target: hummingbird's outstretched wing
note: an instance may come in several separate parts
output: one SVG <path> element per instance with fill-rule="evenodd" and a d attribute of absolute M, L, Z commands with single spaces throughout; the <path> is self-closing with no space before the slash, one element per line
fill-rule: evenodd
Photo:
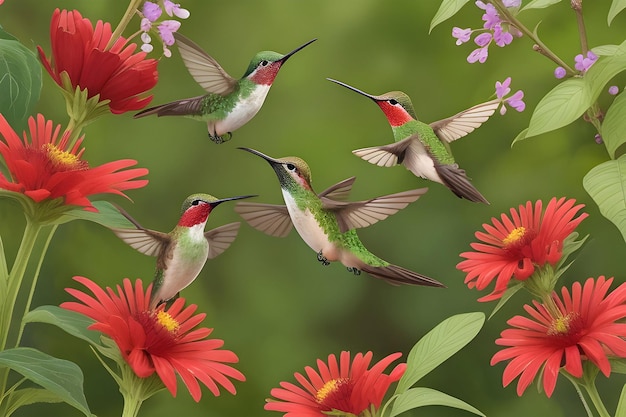
<path fill-rule="evenodd" d="M 240 202 L 236 204 L 235 211 L 251 226 L 271 236 L 278 237 L 286 237 L 291 230 L 293 225 L 286 206 L 284 205 L 276 205 L 257 203 Z"/>
<path fill-rule="evenodd" d="M 110 228 L 116 235 L 127 244 L 141 253 L 150 256 L 158 256 L 165 251 L 171 241 L 170 236 L 165 233 L 144 228 L 121 207 L 115 205 L 122 215 L 124 215 L 129 221 L 135 225 L 136 229 L 124 228 Z"/>
<path fill-rule="evenodd" d="M 317 195 L 320 197 L 326 197 L 332 199 L 344 201 L 348 198 L 353 184 L 357 177 L 351 177 L 329 187 Z"/>
<path fill-rule="evenodd" d="M 205 232 L 204 235 L 209 243 L 209 248 L 208 259 L 212 259 L 224 252 L 236 238 L 240 226 L 240 222 L 233 222 Z"/>
<path fill-rule="evenodd" d="M 397 285 L 403 284 L 410 285 L 418 285 L 438 287 L 446 287 L 438 281 L 424 275 L 417 273 L 396 265 L 390 264 L 386 266 L 375 266 L 365 265 L 361 267 L 361 270 L 376 278 L 383 279 L 392 284 Z"/>
<path fill-rule="evenodd" d="M 198 45 L 187 37 L 175 32 L 174 36 L 183 61 L 189 72 L 197 83 L 201 85 L 207 92 L 218 94 L 223 96 L 233 92 L 238 81 L 227 74 L 217 61 L 209 55 Z"/>
<path fill-rule="evenodd" d="M 415 201 L 421 196 L 427 192 L 428 188 L 422 188 L 411 190 L 357 202 L 343 202 L 332 200 L 326 197 L 321 198 L 323 208 L 334 212 L 337 219 L 340 230 L 343 233 L 351 229 L 366 227 L 386 218 L 391 215 L 404 208 L 410 203 Z"/>
<path fill-rule="evenodd" d="M 353 150 L 352 153 L 370 163 L 383 167 L 389 167 L 394 166 L 400 163 L 404 160 L 406 152 L 413 140 L 418 140 L 418 135 L 415 134 L 400 141 L 387 145 L 364 148 Z"/>
<path fill-rule="evenodd" d="M 438 137 L 443 141 L 448 143 L 465 136 L 480 126 L 492 116 L 501 103 L 501 99 L 496 99 L 476 105 L 453 116 L 430 124 Z"/>
<path fill-rule="evenodd" d="M 204 106 L 204 100 L 205 96 L 199 96 L 191 98 L 178 100 L 164 104 L 148 108 L 137 113 L 132 117 L 139 118 L 155 114 L 159 117 L 164 116 L 198 116 L 202 115 Z"/>

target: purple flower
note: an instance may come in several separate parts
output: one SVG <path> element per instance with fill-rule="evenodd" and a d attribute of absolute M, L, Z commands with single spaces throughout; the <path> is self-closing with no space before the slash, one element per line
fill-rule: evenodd
<path fill-rule="evenodd" d="M 502 100 L 504 96 L 506 96 L 511 90 L 509 86 L 510 86 L 511 81 L 511 77 L 507 77 L 504 81 L 505 82 L 496 81 L 495 87 L 496 91 L 497 98 Z"/>
<path fill-rule="evenodd" d="M 581 54 L 575 55 L 575 68 L 579 71 L 584 72 L 588 70 L 597 60 L 598 56 L 593 53 L 594 52 L 588 50 L 586 58 Z"/>
<path fill-rule="evenodd" d="M 161 7 L 157 4 L 149 1 L 145 1 L 142 12 L 145 18 L 151 22 L 155 22 L 161 15 L 162 11 Z"/>
<path fill-rule="evenodd" d="M 619 87 L 614 85 L 609 87 L 608 92 L 611 95 L 617 95 L 619 92 Z"/>
<path fill-rule="evenodd" d="M 141 31 L 146 32 L 150 31 L 150 30 L 152 26 L 152 22 L 147 18 L 145 17 L 141 19 L 140 27 Z"/>
<path fill-rule="evenodd" d="M 563 67 L 559 66 L 554 70 L 554 74 L 557 79 L 561 79 L 565 77 L 566 73 L 566 71 Z"/>
<path fill-rule="evenodd" d="M 462 29 L 458 27 L 454 27 L 452 31 L 452 36 L 457 39 L 456 44 L 457 45 L 461 45 L 461 44 L 469 41 L 472 31 L 472 30 L 468 28 L 466 29 Z"/>
<path fill-rule="evenodd" d="M 158 25 L 157 29 L 162 40 L 165 46 L 169 46 L 174 45 L 175 39 L 172 34 L 177 31 L 181 27 L 181 23 L 175 20 L 165 20 Z"/>
<path fill-rule="evenodd" d="M 513 39 L 513 35 L 509 32 L 503 31 L 502 28 L 501 24 L 499 24 L 494 27 L 494 32 L 493 37 L 495 42 L 499 47 L 503 47 L 511 43 Z"/>
<path fill-rule="evenodd" d="M 173 16 L 174 15 L 179 18 L 184 19 L 188 18 L 190 16 L 190 12 L 187 10 L 180 7 L 180 4 L 176 4 L 169 0 L 165 0 L 164 3 L 164 7 L 166 12 L 169 16 Z"/>
<path fill-rule="evenodd" d="M 489 32 L 485 32 L 475 37 L 474 41 L 478 46 L 483 47 L 487 46 L 491 41 L 492 39 L 492 34 Z"/>
<path fill-rule="evenodd" d="M 510 98 L 507 99 L 508 104 L 513 108 L 519 112 L 520 112 L 524 111 L 525 107 L 525 102 L 522 100 L 524 96 L 524 94 L 522 90 L 518 90 L 517 92 L 513 94 Z"/>
<path fill-rule="evenodd" d="M 500 109 L 500 114 L 503 115 L 506 113 L 507 109 L 504 103 L 507 103 L 513 108 L 519 112 L 523 111 L 525 108 L 525 104 L 523 100 L 524 94 L 522 90 L 519 90 L 510 97 L 506 98 L 506 97 L 510 92 L 511 77 L 508 77 L 502 82 L 497 81 L 495 85 L 496 93 L 497 98 L 501 100 L 503 104 Z"/>
<path fill-rule="evenodd" d="M 482 47 L 484 48 L 480 48 L 473 50 L 467 58 L 468 63 L 476 63 L 474 62 L 484 63 L 486 60 L 488 56 L 488 48 L 486 47 Z"/>
<path fill-rule="evenodd" d="M 596 135 L 595 133 L 594 139 L 597 144 L 601 144 L 603 143 L 603 139 L 601 135 L 598 132 Z"/>
<path fill-rule="evenodd" d="M 486 4 L 479 0 L 475 4 L 481 9 L 486 10 L 481 19 L 485 22 L 483 26 L 486 29 L 491 29 L 497 24 L 501 22 L 500 16 L 494 6 L 490 3 Z"/>

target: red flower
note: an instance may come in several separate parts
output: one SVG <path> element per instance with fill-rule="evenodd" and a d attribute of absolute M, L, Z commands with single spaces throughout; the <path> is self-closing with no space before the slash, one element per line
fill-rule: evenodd
<path fill-rule="evenodd" d="M 534 300 L 534 308 L 528 305 L 523 306 L 533 319 L 518 315 L 507 322 L 514 328 L 504 330 L 495 344 L 509 347 L 497 352 L 491 360 L 491 366 L 503 360 L 510 360 L 503 373 L 503 386 L 507 385 L 520 375 L 516 394 L 521 395 L 532 382 L 538 373 L 543 374 L 543 388 L 549 398 L 553 393 L 562 364 L 571 376 L 579 378 L 583 375 L 582 360 L 589 360 L 597 366 L 605 376 L 609 376 L 611 368 L 607 355 L 626 357 L 626 323 L 617 323 L 626 317 L 626 282 L 606 296 L 613 279 L 601 276 L 596 281 L 590 277 L 583 286 L 577 282 L 573 284 L 571 296 L 566 287 L 562 289 L 563 302 L 554 291 L 551 299 L 555 302 L 549 307 Z"/>
<path fill-rule="evenodd" d="M 501 214 L 501 221 L 492 218 L 493 225 L 482 224 L 486 232 L 476 232 L 475 237 L 484 243 L 473 243 L 469 245 L 477 252 L 464 252 L 459 256 L 468 258 L 457 265 L 457 269 L 467 273 L 465 280 L 469 288 L 484 289 L 496 278 L 495 290 L 487 296 L 483 297 L 478 301 L 489 301 L 500 298 L 507 287 L 511 278 L 525 280 L 532 275 L 536 267 L 542 267 L 547 263 L 554 265 L 562 258 L 563 242 L 589 214 L 585 213 L 575 217 L 584 204 L 575 205 L 575 200 L 558 199 L 552 197 L 542 217 L 542 201 L 538 200 L 533 207 L 529 200 L 525 206 L 519 205 L 519 211 L 510 209 L 511 219 L 505 214 Z"/>
<path fill-rule="evenodd" d="M 100 95 L 99 101 L 110 100 L 108 104 L 111 112 L 117 114 L 142 109 L 152 100 L 152 96 L 141 96 L 156 85 L 158 78 L 157 61 L 153 59 L 146 59 L 146 52 L 133 53 L 138 45 L 132 44 L 127 45 L 127 39 L 120 37 L 112 41 L 112 33 L 110 24 L 99 20 L 94 29 L 89 19 L 83 18 L 77 10 L 69 11 L 56 9 L 53 14 L 50 29 L 52 56 L 48 61 L 42 48 L 38 46 L 39 55 L 45 68 L 59 86 L 65 88 L 60 74 L 66 72 L 73 87 L 71 93 L 78 87 L 82 90 L 88 89 L 88 98 Z M 107 46 L 112 42 L 112 46 Z"/>
<path fill-rule="evenodd" d="M 0 172 L 0 188 L 24 194 L 38 203 L 47 199 L 64 198 L 64 204 L 82 206 L 89 210 L 95 210 L 87 197 L 94 194 L 109 193 L 123 195 L 122 190 L 141 188 L 147 184 L 148 180 L 132 180 L 148 173 L 146 168 L 137 168 L 120 171 L 137 163 L 133 160 L 121 160 L 108 163 L 91 169 L 87 162 L 81 159 L 84 149 L 80 147 L 82 141 L 82 137 L 70 148 L 68 143 L 70 132 L 65 132 L 59 139 L 60 125 L 53 127 L 52 121 L 46 121 L 43 115 L 38 114 L 36 119 L 30 116 L 28 123 L 30 132 L 30 141 L 25 131 L 23 142 L 0 113 L 0 133 L 5 139 L 0 141 L 0 152 L 11 175 L 9 180 Z"/>
<path fill-rule="evenodd" d="M 391 383 L 398 381 L 406 370 L 406 364 L 398 364 L 389 375 L 382 373 L 392 362 L 400 357 L 401 353 L 392 354 L 386 357 L 368 369 L 372 358 L 372 351 L 365 354 L 358 353 L 350 364 L 350 353 L 344 350 L 340 356 L 339 364 L 334 354 L 328 356 L 328 364 L 318 359 L 317 364 L 319 372 L 310 367 L 305 367 L 306 377 L 299 373 L 295 373 L 295 377 L 302 387 L 286 382 L 281 382 L 281 388 L 273 388 L 270 394 L 279 400 L 270 399 L 265 405 L 266 410 L 285 412 L 285 417 L 327 417 L 327 413 L 334 410 L 349 414 L 357 415 L 373 406 L 378 409 Z"/>
<path fill-rule="evenodd" d="M 123 280 L 123 289 L 118 285 L 116 294 L 110 287 L 104 290 L 91 280 L 83 277 L 74 277 L 75 280 L 83 284 L 94 294 L 95 298 L 78 290 L 69 288 L 65 290 L 81 302 L 64 302 L 60 307 L 86 315 L 97 322 L 88 327 L 103 333 L 112 338 L 118 346 L 123 357 L 137 375 L 142 378 L 150 377 L 155 371 L 171 394 L 176 397 L 177 388 L 176 373 L 180 376 L 195 401 L 199 401 L 202 394 L 198 381 L 202 382 L 216 396 L 220 395 L 218 384 L 234 395 L 236 390 L 233 384 L 228 378 L 244 381 L 245 377 L 237 370 L 226 364 L 238 362 L 236 354 L 231 351 L 220 349 L 225 342 L 218 339 L 206 339 L 214 329 L 204 328 L 195 328 L 207 315 L 203 313 L 194 315 L 197 306 L 192 304 L 184 309 L 185 299 L 179 298 L 167 309 L 162 305 L 154 310 L 149 309 L 151 286 L 144 293 L 141 280 L 136 280 L 134 289 L 129 279 Z"/>

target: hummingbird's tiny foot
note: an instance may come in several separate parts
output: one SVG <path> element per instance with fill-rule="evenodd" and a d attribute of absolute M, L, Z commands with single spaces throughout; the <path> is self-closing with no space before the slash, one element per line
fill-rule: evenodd
<path fill-rule="evenodd" d="M 351 267 L 347 267 L 347 269 L 350 273 L 351 272 L 356 276 L 360 275 L 362 271 L 356 268 Z"/>
<path fill-rule="evenodd" d="M 323 266 L 327 266 L 331 263 L 323 256 L 321 249 L 317 254 L 317 260 L 322 263 Z"/>

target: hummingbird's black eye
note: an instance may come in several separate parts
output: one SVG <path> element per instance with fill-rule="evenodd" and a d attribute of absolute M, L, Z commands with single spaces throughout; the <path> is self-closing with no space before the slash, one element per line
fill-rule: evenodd
<path fill-rule="evenodd" d="M 191 204 L 195 206 L 200 204 L 201 200 L 197 199 L 195 200 L 193 200 Z"/>
<path fill-rule="evenodd" d="M 264 60 L 260 62 L 260 65 L 263 66 L 267 66 L 269 63 L 269 61 L 265 60 Z"/>
<path fill-rule="evenodd" d="M 296 169 L 295 165 L 290 163 L 286 164 L 287 169 L 290 171 L 295 171 Z"/>
<path fill-rule="evenodd" d="M 398 101 L 394 99 L 390 99 L 388 102 L 392 105 L 396 106 L 394 105 L 398 104 Z"/>

